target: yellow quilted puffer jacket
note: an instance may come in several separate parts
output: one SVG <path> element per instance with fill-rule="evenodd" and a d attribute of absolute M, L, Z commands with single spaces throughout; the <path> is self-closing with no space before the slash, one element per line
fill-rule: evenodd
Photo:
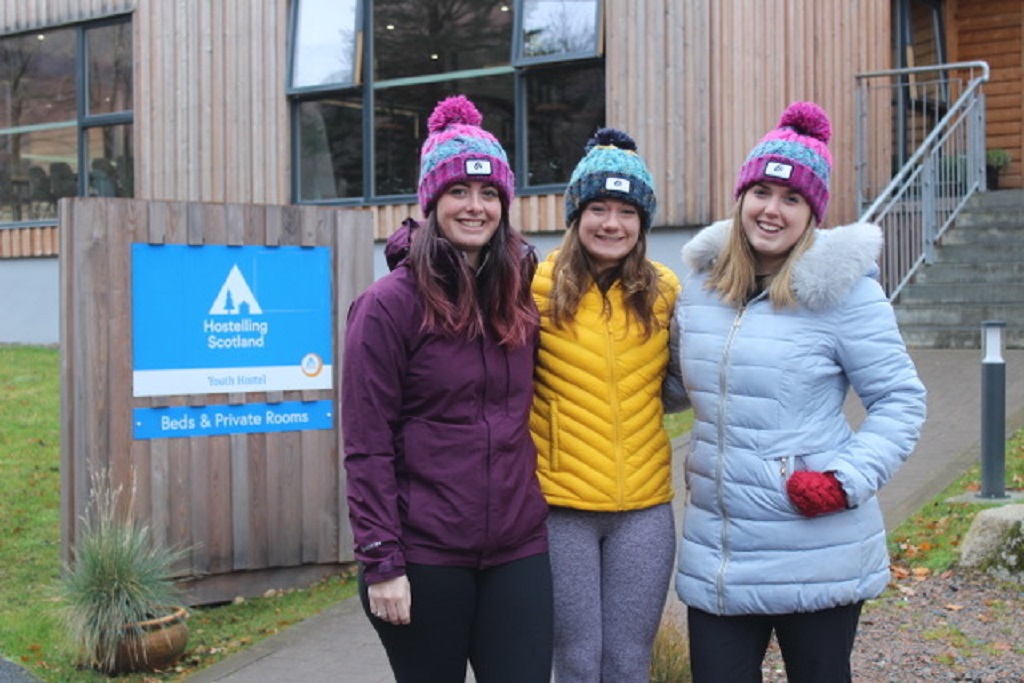
<path fill-rule="evenodd" d="M 680 285 L 675 273 L 656 262 L 661 293 L 654 309 L 662 327 L 645 340 L 642 327 L 633 320 L 628 328 L 621 287 L 617 282 L 608 292 L 612 315 L 605 316 L 602 296 L 595 284 L 584 296 L 573 322 L 558 329 L 550 318 L 548 300 L 551 291 L 554 253 L 538 266 L 531 288 L 541 314 L 541 340 L 538 354 L 530 428 L 538 451 L 538 470 L 542 489 L 550 505 L 595 511 L 618 511 L 645 508 L 671 500 L 671 445 L 663 426 L 662 387 L 669 361 L 669 324 Z"/>

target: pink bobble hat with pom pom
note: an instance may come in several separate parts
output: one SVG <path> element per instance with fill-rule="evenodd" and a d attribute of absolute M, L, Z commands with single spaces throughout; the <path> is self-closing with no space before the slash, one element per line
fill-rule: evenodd
<path fill-rule="evenodd" d="M 455 95 L 439 102 L 427 121 L 429 135 L 422 147 L 418 196 L 421 209 L 425 217 L 432 211 L 439 197 L 449 186 L 457 182 L 480 181 L 492 183 L 499 191 L 503 204 L 507 208 L 514 197 L 515 180 L 505 150 L 493 135 L 481 127 L 482 116 L 473 103 L 463 95 Z"/>
<path fill-rule="evenodd" d="M 831 135 L 831 126 L 828 116 L 820 106 L 812 102 L 794 102 L 784 111 L 776 128 L 768 133 L 753 149 L 740 169 L 733 197 L 738 198 L 752 185 L 759 182 L 773 182 L 788 186 L 799 192 L 808 202 L 818 225 L 822 224 L 827 213 L 832 159 L 828 146 Z"/>

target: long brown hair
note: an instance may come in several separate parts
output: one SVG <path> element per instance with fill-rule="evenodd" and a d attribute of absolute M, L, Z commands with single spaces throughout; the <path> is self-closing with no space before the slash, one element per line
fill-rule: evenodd
<path fill-rule="evenodd" d="M 635 246 L 619 265 L 599 275 L 589 255 L 579 239 L 579 217 L 570 223 L 555 259 L 553 270 L 553 285 L 549 302 L 549 314 L 556 327 L 562 327 L 571 322 L 577 312 L 580 302 L 592 283 L 597 285 L 603 296 L 606 314 L 610 314 L 606 292 L 617 280 L 621 284 L 628 319 L 639 322 L 647 338 L 661 326 L 654 312 L 654 306 L 660 294 L 658 271 L 646 257 L 646 231 L 641 231 Z"/>
<path fill-rule="evenodd" d="M 738 307 L 746 302 L 756 287 L 756 257 L 744 232 L 742 224 L 742 207 L 749 188 L 742 193 L 735 206 L 727 243 L 712 266 L 705 286 L 708 290 L 717 291 L 725 302 Z M 797 302 L 792 286 L 792 269 L 797 260 L 814 242 L 815 224 L 812 213 L 806 230 L 791 250 L 779 271 L 769 279 L 767 286 L 770 301 L 776 309 L 795 306 Z"/>
<path fill-rule="evenodd" d="M 507 210 L 504 206 L 498 228 L 482 252 L 480 264 L 477 271 L 470 267 L 463 255 L 443 234 L 433 211 L 428 218 L 426 224 L 413 231 L 410 245 L 409 262 L 425 302 L 423 329 L 438 327 L 448 336 L 465 336 L 468 340 L 493 332 L 501 345 L 517 346 L 531 341 L 538 324 L 538 314 L 530 293 L 530 282 L 536 266 L 536 253 L 509 224 Z"/>

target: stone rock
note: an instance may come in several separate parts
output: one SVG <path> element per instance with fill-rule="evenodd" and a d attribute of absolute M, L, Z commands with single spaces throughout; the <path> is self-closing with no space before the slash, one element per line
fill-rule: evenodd
<path fill-rule="evenodd" d="M 1002 580 L 1024 583 L 1024 505 L 1012 504 L 983 510 L 977 514 L 961 545 L 959 563 L 961 567 L 980 569 Z"/>

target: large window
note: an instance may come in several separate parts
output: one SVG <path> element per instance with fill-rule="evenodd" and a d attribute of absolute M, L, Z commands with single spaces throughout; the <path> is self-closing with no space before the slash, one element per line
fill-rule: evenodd
<path fill-rule="evenodd" d="M 292 0 L 290 89 L 293 108 L 294 197 L 299 202 L 409 201 L 416 194 L 420 147 L 426 135 L 426 121 L 439 99 L 461 93 L 472 99 L 484 116 L 483 125 L 501 141 L 515 170 L 519 192 L 561 191 L 590 136 L 605 120 L 604 63 L 601 54 L 601 0 L 309 0 Z"/>
<path fill-rule="evenodd" d="M 130 22 L 119 20 L 68 28 L 60 28 L 0 38 L 0 226 L 50 224 L 56 220 L 56 201 L 65 196 L 133 196 L 132 103 L 132 43 Z"/>

